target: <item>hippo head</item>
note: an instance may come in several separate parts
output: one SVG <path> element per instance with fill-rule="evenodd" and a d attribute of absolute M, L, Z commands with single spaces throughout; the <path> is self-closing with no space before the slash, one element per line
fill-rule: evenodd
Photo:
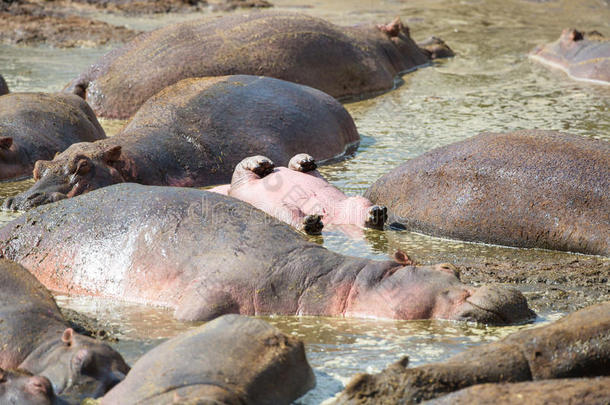
<path fill-rule="evenodd" d="M 452 264 L 441 264 L 429 266 L 413 266 L 402 252 L 398 252 L 395 256 L 397 263 L 385 262 L 371 262 L 358 274 L 345 315 L 356 316 L 401 319 L 445 319 L 501 325 L 525 322 L 534 318 L 535 314 L 529 308 L 525 299 L 521 293 L 515 290 L 497 286 L 484 286 L 476 288 L 461 283 L 457 269 Z"/>
<path fill-rule="evenodd" d="M 18 370 L 6 370 L 0 369 L 0 404 L 7 404 L 32 405 L 51 405 L 55 404 L 55 396 L 51 384 L 47 378 L 40 376 L 34 376 L 26 371 Z"/>
<path fill-rule="evenodd" d="M 42 375 L 48 378 L 57 394 L 70 394 L 74 392 L 83 392 L 96 397 L 102 396 L 115 385 L 124 379 L 130 369 L 123 359 L 121 355 L 109 346 L 94 339 L 74 333 L 73 329 L 69 328 L 63 332 L 60 340 L 49 342 L 33 352 L 20 366 L 36 374 Z"/>
<path fill-rule="evenodd" d="M 410 32 L 408 27 L 402 23 L 399 16 L 390 23 L 383 25 L 377 25 L 377 29 L 383 33 L 391 43 L 391 47 L 387 45 L 387 40 L 381 43 L 387 56 L 397 72 L 401 72 L 416 66 L 424 64 L 428 62 L 431 54 L 417 45 L 410 36 Z"/>
<path fill-rule="evenodd" d="M 115 167 L 121 156 L 121 146 L 105 146 L 100 143 L 76 143 L 57 156 L 51 161 L 38 160 L 34 167 L 33 176 L 36 182 L 30 189 L 5 201 L 3 208 L 11 210 L 27 210 L 37 206 L 82 194 L 92 190 L 124 181 L 120 173 Z"/>

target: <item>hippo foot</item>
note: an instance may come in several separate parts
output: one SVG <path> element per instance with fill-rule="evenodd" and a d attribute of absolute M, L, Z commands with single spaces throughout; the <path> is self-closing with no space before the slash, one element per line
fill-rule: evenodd
<path fill-rule="evenodd" d="M 315 160 L 311 155 L 303 153 L 304 154 L 299 154 L 294 156 L 290 161 L 288 165 L 289 169 L 305 173 L 315 170 L 317 167 Z"/>
<path fill-rule="evenodd" d="M 302 230 L 310 235 L 320 235 L 323 228 L 323 223 L 320 215 L 308 215 L 303 219 L 302 226 L 303 224 Z"/>
<path fill-rule="evenodd" d="M 242 161 L 242 165 L 243 169 L 251 171 L 257 175 L 262 178 L 273 172 L 275 165 L 270 159 L 263 156 L 252 156 L 254 157 L 247 158 Z"/>
<path fill-rule="evenodd" d="M 368 219 L 365 223 L 365 226 L 369 228 L 379 229 L 383 229 L 383 227 L 388 218 L 387 213 L 387 208 L 384 206 L 380 206 L 376 205 L 369 208 L 369 215 Z"/>

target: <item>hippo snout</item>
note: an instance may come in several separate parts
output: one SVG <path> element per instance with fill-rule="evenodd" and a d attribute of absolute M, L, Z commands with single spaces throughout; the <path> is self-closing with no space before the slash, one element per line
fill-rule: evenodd
<path fill-rule="evenodd" d="M 473 291 L 463 304 L 461 310 L 457 315 L 458 320 L 472 321 L 481 323 L 503 325 L 524 323 L 530 321 L 537 316 L 529 307 L 525 298 L 522 293 L 514 289 L 496 285 L 484 285 Z"/>
<path fill-rule="evenodd" d="M 61 200 L 67 198 L 65 194 L 58 192 L 47 193 L 39 192 L 28 193 L 26 192 L 13 197 L 7 198 L 2 205 L 2 209 L 6 211 L 26 211 L 41 205 Z"/>

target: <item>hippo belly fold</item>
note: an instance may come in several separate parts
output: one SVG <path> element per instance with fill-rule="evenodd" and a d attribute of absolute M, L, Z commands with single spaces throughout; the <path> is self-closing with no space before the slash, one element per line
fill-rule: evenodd
<path fill-rule="evenodd" d="M 405 163 L 377 180 L 364 195 L 374 203 L 387 206 L 389 213 L 389 223 L 411 230 L 433 235 L 465 240 L 528 248 L 541 248 L 604 255 L 610 255 L 610 142 L 557 132 L 533 130 L 504 133 L 485 133 L 454 144 L 435 149 Z"/>
<path fill-rule="evenodd" d="M 107 187 L 76 197 L 39 207 L 10 223 L 0 230 L 0 254 L 24 265 L 48 288 L 65 293 L 102 296 L 174 308 L 176 318 L 188 320 L 209 320 L 225 313 L 354 316 L 405 319 L 440 318 L 502 324 L 527 321 L 534 316 L 522 295 L 515 290 L 493 286 L 472 287 L 460 282 L 452 265 L 414 266 L 404 260 L 380 261 L 344 256 L 307 241 L 290 227 L 246 203 L 220 194 L 189 188 L 143 186 L 126 183 Z"/>
<path fill-rule="evenodd" d="M 179 23 L 142 34 L 121 48 L 113 50 L 68 85 L 65 91 L 77 94 L 88 101 L 98 116 L 113 118 L 129 118 L 149 98 L 164 88 L 186 78 L 227 75 L 232 74 L 263 75 L 306 85 L 323 91 L 334 97 L 348 97 L 388 90 L 394 87 L 394 79 L 400 73 L 428 63 L 432 58 L 441 53 L 419 48 L 409 35 L 409 30 L 397 20 L 387 25 L 376 26 L 339 27 L 320 19 L 302 14 L 273 12 L 232 15 L 216 19 L 205 19 Z"/>

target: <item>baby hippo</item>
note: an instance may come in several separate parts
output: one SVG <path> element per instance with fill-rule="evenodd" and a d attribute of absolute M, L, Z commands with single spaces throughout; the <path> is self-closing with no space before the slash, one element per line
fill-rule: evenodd
<path fill-rule="evenodd" d="M 61 404 L 55 396 L 51 384 L 47 378 L 40 376 L 34 376 L 25 371 L 19 370 L 4 370 L 0 368 L 0 404 L 31 405 L 59 405 Z"/>
<path fill-rule="evenodd" d="M 387 217 L 387 209 L 382 206 L 373 205 L 367 198 L 356 196 L 348 196 L 325 180 L 316 169 L 316 163 L 309 154 L 298 154 L 291 159 L 287 168 L 283 167 L 276 168 L 271 160 L 263 156 L 252 156 L 241 161 L 235 168 L 230 187 L 218 187 L 210 191 L 221 192 L 226 191 L 227 195 L 240 199 L 309 234 L 319 234 L 324 224 L 340 225 L 349 224 L 378 229 L 382 229 Z"/>

